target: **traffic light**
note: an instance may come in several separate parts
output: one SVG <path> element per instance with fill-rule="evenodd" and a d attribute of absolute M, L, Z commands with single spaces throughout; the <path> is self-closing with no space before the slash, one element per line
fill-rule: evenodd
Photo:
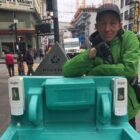
<path fill-rule="evenodd" d="M 43 23 L 35 25 L 35 30 L 37 34 L 47 33 L 51 33 L 51 23 Z"/>
<path fill-rule="evenodd" d="M 14 23 L 10 25 L 9 26 L 9 31 L 13 32 L 14 30 L 15 32 L 15 24 Z"/>
<path fill-rule="evenodd" d="M 21 36 L 19 37 L 18 38 L 18 42 L 23 42 L 23 37 Z"/>

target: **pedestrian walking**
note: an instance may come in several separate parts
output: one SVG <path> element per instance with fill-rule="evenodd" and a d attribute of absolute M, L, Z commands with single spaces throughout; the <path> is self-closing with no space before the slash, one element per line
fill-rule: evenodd
<path fill-rule="evenodd" d="M 33 55 L 33 49 L 31 45 L 28 45 L 28 49 L 25 55 L 25 57 L 26 63 L 28 68 L 27 75 L 32 75 L 33 73 L 33 66 L 34 62 Z"/>
<path fill-rule="evenodd" d="M 40 60 L 42 60 L 44 56 L 43 51 L 43 49 L 41 47 L 39 50 L 39 56 Z"/>
<path fill-rule="evenodd" d="M 18 70 L 18 74 L 21 76 L 25 75 L 24 61 L 24 58 L 22 53 L 20 51 L 17 58 Z"/>
<path fill-rule="evenodd" d="M 14 59 L 13 55 L 10 51 L 6 51 L 8 52 L 5 52 L 5 63 L 7 67 L 10 78 L 12 76 L 14 76 Z"/>
<path fill-rule="evenodd" d="M 46 47 L 44 53 L 45 51 L 45 55 L 50 53 L 50 52 L 52 48 L 52 45 L 50 41 L 47 46 L 46 44 Z"/>
<path fill-rule="evenodd" d="M 36 59 L 38 55 L 37 52 L 36 48 L 33 48 L 33 55 L 34 59 Z"/>

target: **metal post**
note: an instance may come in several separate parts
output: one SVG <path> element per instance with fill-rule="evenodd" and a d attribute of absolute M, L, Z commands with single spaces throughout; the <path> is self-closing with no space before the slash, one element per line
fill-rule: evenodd
<path fill-rule="evenodd" d="M 19 48 L 18 43 L 18 41 L 17 28 L 17 23 L 15 23 L 15 42 L 16 50 L 20 49 Z"/>
<path fill-rule="evenodd" d="M 54 23 L 54 36 L 55 42 L 59 42 L 59 31 L 58 18 L 58 13 L 57 4 L 57 0 L 52 0 L 53 10 L 54 15 L 53 19 Z"/>
<path fill-rule="evenodd" d="M 15 39 L 15 43 L 16 51 L 19 49 L 18 42 L 17 27 L 18 20 L 16 18 L 16 13 L 17 12 L 13 11 L 13 19 L 15 30 L 14 28 Z"/>

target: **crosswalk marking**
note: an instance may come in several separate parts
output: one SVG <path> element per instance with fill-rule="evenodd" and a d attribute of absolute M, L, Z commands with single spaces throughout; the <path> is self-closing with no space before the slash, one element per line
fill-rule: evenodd
<path fill-rule="evenodd" d="M 18 65 L 16 63 L 14 67 L 15 75 L 18 75 Z M 38 63 L 34 63 L 33 66 L 33 70 L 35 71 L 39 64 Z M 24 62 L 25 74 L 26 75 L 27 74 L 27 70 L 28 70 L 27 66 Z"/>
<path fill-rule="evenodd" d="M 4 69 L 4 71 L 1 71 L 0 76 L 0 78 L 9 77 L 8 71 L 5 64 L 2 66 L 6 67 Z M 14 75 L 17 76 L 18 74 L 18 66 L 16 63 L 14 66 Z M 33 68 L 34 72 L 36 69 L 39 65 L 39 63 L 34 63 Z M 26 63 L 24 63 L 25 72 L 25 76 L 27 74 L 27 70 L 28 70 Z"/>

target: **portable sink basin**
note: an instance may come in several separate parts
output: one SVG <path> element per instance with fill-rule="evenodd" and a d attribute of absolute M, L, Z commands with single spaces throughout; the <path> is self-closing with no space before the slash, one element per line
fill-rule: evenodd
<path fill-rule="evenodd" d="M 73 78 L 67 78 L 60 76 L 27 76 L 19 77 L 21 76 L 16 76 L 9 79 L 9 97 L 11 109 L 11 121 L 10 125 L 2 135 L 0 138 L 0 140 L 140 140 L 140 135 L 131 126 L 128 121 L 128 117 L 127 113 L 121 111 L 120 115 L 116 115 L 114 101 L 115 103 L 114 94 L 117 94 L 114 89 L 114 79 L 121 78 L 123 77 L 101 76 L 96 76 Z M 123 93 L 125 90 L 121 88 L 121 96 L 120 101 L 124 101 Z"/>

